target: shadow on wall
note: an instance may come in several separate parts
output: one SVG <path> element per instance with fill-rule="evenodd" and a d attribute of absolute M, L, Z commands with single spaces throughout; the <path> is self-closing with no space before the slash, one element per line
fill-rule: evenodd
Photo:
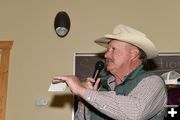
<path fill-rule="evenodd" d="M 52 99 L 51 104 L 50 102 L 50 107 L 63 107 L 66 105 L 64 104 L 69 104 L 72 109 L 73 107 L 73 95 L 71 94 L 65 94 L 61 95 L 55 95 Z"/>

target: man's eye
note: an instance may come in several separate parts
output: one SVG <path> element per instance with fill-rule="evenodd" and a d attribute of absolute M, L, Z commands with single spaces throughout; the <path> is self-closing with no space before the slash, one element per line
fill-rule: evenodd
<path fill-rule="evenodd" d="M 112 51 L 113 52 L 117 49 L 113 47 L 110 48 L 109 47 L 107 51 Z"/>
<path fill-rule="evenodd" d="M 113 51 L 117 49 L 116 48 L 112 48 Z"/>
<path fill-rule="evenodd" d="M 115 51 L 117 49 L 115 48 L 111 48 L 111 51 Z"/>

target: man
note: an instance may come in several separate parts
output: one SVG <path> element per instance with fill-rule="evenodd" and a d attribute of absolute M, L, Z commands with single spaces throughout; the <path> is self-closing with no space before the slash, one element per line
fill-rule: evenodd
<path fill-rule="evenodd" d="M 147 38 L 145 34 L 128 26 L 120 24 L 116 26 L 111 34 L 107 34 L 102 38 L 97 39 L 95 42 L 102 46 L 107 47 L 107 50 L 105 54 L 107 71 L 111 73 L 107 76 L 103 77 L 95 82 L 92 78 L 88 78 L 85 82 L 81 83 L 79 79 L 75 76 L 57 76 L 53 79 L 52 83 L 66 82 L 73 93 L 78 96 L 82 99 L 79 103 L 79 107 L 75 115 L 75 120 L 150 120 L 163 120 L 165 113 L 165 108 L 167 101 L 167 96 L 164 81 L 159 76 L 149 72 L 143 71 L 143 62 L 147 59 L 157 57 L 158 53 L 153 43 Z M 97 87 L 100 83 L 100 88 Z M 95 85 L 93 86 L 94 81 Z M 86 107 L 83 106 L 86 105 Z"/>

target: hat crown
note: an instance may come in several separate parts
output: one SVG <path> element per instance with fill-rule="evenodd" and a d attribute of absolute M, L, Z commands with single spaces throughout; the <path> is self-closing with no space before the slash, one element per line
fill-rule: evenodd
<path fill-rule="evenodd" d="M 96 43 L 102 46 L 107 47 L 109 42 L 114 39 L 117 40 L 121 41 L 126 42 L 135 46 L 143 50 L 147 56 L 147 60 L 148 59 L 152 58 L 157 57 L 158 53 L 157 49 L 156 48 L 150 39 L 146 37 L 146 35 L 142 32 L 140 32 L 140 31 L 125 25 L 121 24 L 120 24 L 116 26 L 113 30 L 111 34 L 107 34 L 103 36 L 105 37 L 98 38 L 100 39 L 95 40 Z"/>
<path fill-rule="evenodd" d="M 112 34 L 116 35 L 119 34 L 129 34 L 133 35 L 146 37 L 147 36 L 143 33 L 135 29 L 125 25 L 121 24 L 120 24 L 116 26 L 113 30 Z"/>

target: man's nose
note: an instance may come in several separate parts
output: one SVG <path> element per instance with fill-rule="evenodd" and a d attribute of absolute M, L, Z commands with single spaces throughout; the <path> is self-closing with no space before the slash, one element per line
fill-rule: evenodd
<path fill-rule="evenodd" d="M 104 55 L 105 59 L 106 58 L 110 57 L 111 52 L 110 51 L 106 51 Z"/>

